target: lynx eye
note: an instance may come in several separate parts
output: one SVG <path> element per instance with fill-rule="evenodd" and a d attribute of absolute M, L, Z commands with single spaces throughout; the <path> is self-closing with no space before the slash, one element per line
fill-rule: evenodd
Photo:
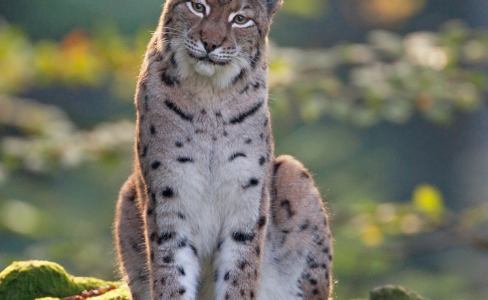
<path fill-rule="evenodd" d="M 195 11 L 198 12 L 203 13 L 205 11 L 205 7 L 201 4 L 200 3 L 192 2 L 192 6 Z"/>
<path fill-rule="evenodd" d="M 249 18 L 245 17 L 242 15 L 236 15 L 234 18 L 234 23 L 242 25 L 248 22 L 249 20 Z"/>

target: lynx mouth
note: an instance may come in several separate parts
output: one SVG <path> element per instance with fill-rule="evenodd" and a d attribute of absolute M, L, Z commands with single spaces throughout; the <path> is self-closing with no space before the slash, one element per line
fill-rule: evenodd
<path fill-rule="evenodd" d="M 196 60 L 196 62 L 202 62 L 220 66 L 224 66 L 230 63 L 228 62 L 230 61 L 221 62 L 213 60 L 209 55 L 210 54 L 206 54 L 205 56 L 198 57 L 190 52 L 188 53 L 190 57 Z"/>

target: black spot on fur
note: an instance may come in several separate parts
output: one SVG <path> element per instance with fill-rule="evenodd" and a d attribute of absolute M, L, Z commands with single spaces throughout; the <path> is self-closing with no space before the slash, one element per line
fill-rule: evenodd
<path fill-rule="evenodd" d="M 151 168 L 154 170 L 159 168 L 161 164 L 159 161 L 156 161 L 151 164 Z"/>
<path fill-rule="evenodd" d="M 313 242 L 317 243 L 316 244 L 320 246 L 323 245 L 324 241 L 325 241 L 325 237 L 318 235 L 314 235 L 313 238 Z"/>
<path fill-rule="evenodd" d="M 230 271 L 229 271 L 225 274 L 224 278 L 224 282 L 225 281 L 229 280 L 230 276 Z"/>
<path fill-rule="evenodd" d="M 256 246 L 255 251 L 256 251 L 256 255 L 259 256 L 260 254 L 260 247 L 258 246 Z"/>
<path fill-rule="evenodd" d="M 255 236 L 255 234 L 253 233 L 247 233 L 239 231 L 235 231 L 234 233 L 233 231 L 232 237 L 234 241 L 242 243 L 252 242 Z"/>
<path fill-rule="evenodd" d="M 317 284 L 317 280 L 315 279 L 311 279 L 309 280 L 312 285 L 316 285 Z"/>
<path fill-rule="evenodd" d="M 152 193 L 151 196 L 153 203 L 154 204 L 156 204 L 157 200 L 156 195 L 155 193 Z"/>
<path fill-rule="evenodd" d="M 229 157 L 229 161 L 232 161 L 239 157 L 247 157 L 246 154 L 245 154 L 241 152 L 238 152 L 233 154 Z"/>
<path fill-rule="evenodd" d="M 317 295 L 319 293 L 317 289 L 314 289 L 312 292 L 313 295 Z"/>
<path fill-rule="evenodd" d="M 265 164 L 266 160 L 264 156 L 261 156 L 259 160 L 259 165 L 261 166 Z"/>
<path fill-rule="evenodd" d="M 183 237 L 185 238 L 180 239 L 178 242 L 178 248 L 182 248 L 187 246 L 187 238 Z"/>
<path fill-rule="evenodd" d="M 285 208 L 287 210 L 288 218 L 291 218 L 295 213 L 292 211 L 290 202 L 289 200 L 285 200 L 281 202 L 281 207 Z"/>
<path fill-rule="evenodd" d="M 155 241 L 158 236 L 159 235 L 155 232 L 153 232 L 150 237 L 151 241 Z"/>
<path fill-rule="evenodd" d="M 252 291 L 251 290 L 250 295 L 251 299 L 254 299 L 254 292 Z"/>
<path fill-rule="evenodd" d="M 150 128 L 150 133 L 153 135 L 155 135 L 156 131 L 154 126 L 152 124 Z"/>
<path fill-rule="evenodd" d="M 252 139 L 248 138 L 245 140 L 246 145 L 247 144 L 251 144 L 252 143 Z"/>
<path fill-rule="evenodd" d="M 139 278 L 140 281 L 145 282 L 147 281 L 148 277 L 147 275 L 142 272 L 144 271 L 140 271 Z"/>
<path fill-rule="evenodd" d="M 198 252 L 195 246 L 191 244 L 189 246 L 192 251 L 193 251 L 194 255 L 198 257 Z"/>
<path fill-rule="evenodd" d="M 170 62 L 173 68 L 176 68 L 174 69 L 178 68 L 178 66 L 177 62 L 175 58 L 175 53 L 174 53 L 171 55 Z"/>
<path fill-rule="evenodd" d="M 178 217 L 183 220 L 187 219 L 186 218 L 186 217 L 182 212 L 178 212 Z"/>
<path fill-rule="evenodd" d="M 244 269 L 247 265 L 247 261 L 243 260 L 244 261 L 240 261 L 239 263 L 239 267 L 241 270 L 245 270 Z"/>
<path fill-rule="evenodd" d="M 218 243 L 217 248 L 219 250 L 221 250 L 222 245 L 224 241 L 222 240 L 221 239 Z"/>
<path fill-rule="evenodd" d="M 173 262 L 173 257 L 172 255 L 168 255 L 164 257 L 163 258 L 163 262 L 168 264 Z"/>
<path fill-rule="evenodd" d="M 264 133 L 261 133 L 260 136 L 261 140 L 265 139 L 264 138 Z"/>
<path fill-rule="evenodd" d="M 258 82 L 254 82 L 256 83 L 250 84 L 253 86 L 254 90 L 260 89 L 258 88 L 262 85 Z"/>
<path fill-rule="evenodd" d="M 266 217 L 267 216 L 261 216 L 259 220 L 258 221 L 258 227 L 260 228 L 264 227 L 264 224 L 265 226 L 267 220 Z"/>
<path fill-rule="evenodd" d="M 251 61 L 251 65 L 252 69 L 255 69 L 257 65 L 257 64 L 260 60 L 261 56 L 261 52 L 259 48 L 258 48 L 256 53 L 252 59 Z"/>
<path fill-rule="evenodd" d="M 146 112 L 149 111 L 149 99 L 148 95 L 145 95 L 144 100 L 145 110 Z"/>
<path fill-rule="evenodd" d="M 176 77 L 168 75 L 166 72 L 162 72 L 161 77 L 162 82 L 166 84 L 167 86 L 171 86 L 172 87 L 180 83 L 178 79 Z M 166 44 L 169 45 L 169 43 Z"/>
<path fill-rule="evenodd" d="M 171 110 L 180 116 L 183 120 L 188 121 L 192 123 L 193 121 L 193 116 L 190 114 L 185 113 L 179 108 L 171 101 L 169 100 L 165 100 L 165 105 Z"/>
<path fill-rule="evenodd" d="M 306 221 L 302 224 L 300 225 L 299 230 L 302 231 L 306 230 L 309 226 L 309 222 L 308 220 Z"/>
<path fill-rule="evenodd" d="M 165 23 L 165 26 L 167 26 L 172 22 L 172 18 L 171 17 L 167 17 L 169 18 L 165 21 L 164 25 Z"/>
<path fill-rule="evenodd" d="M 144 146 L 143 151 L 141 154 L 141 157 L 146 157 L 147 155 L 148 150 L 148 146 Z"/>
<path fill-rule="evenodd" d="M 178 292 L 179 292 L 180 295 L 182 295 L 186 292 L 185 288 L 181 287 L 183 288 L 180 288 Z"/>
<path fill-rule="evenodd" d="M 182 148 L 184 146 L 183 143 L 178 141 L 178 142 L 175 143 L 175 146 L 179 148 Z"/>
<path fill-rule="evenodd" d="M 245 75 L 245 71 L 243 68 L 238 75 L 232 79 L 232 84 L 236 84 L 239 80 L 243 79 Z"/>
<path fill-rule="evenodd" d="M 267 117 L 264 122 L 264 127 L 267 127 L 269 123 L 269 119 Z"/>
<path fill-rule="evenodd" d="M 242 187 L 245 189 L 256 186 L 259 184 L 259 180 L 255 178 L 250 178 L 249 182 L 245 185 Z"/>
<path fill-rule="evenodd" d="M 314 269 L 318 268 L 319 266 L 319 265 L 315 260 L 315 258 L 309 255 L 307 258 L 307 261 L 309 268 Z"/>
<path fill-rule="evenodd" d="M 180 275 L 185 276 L 186 274 L 184 268 L 182 266 L 178 266 L 178 270 L 180 274 Z"/>
<path fill-rule="evenodd" d="M 265 101 L 261 101 L 253 106 L 252 108 L 236 117 L 230 120 L 231 125 L 232 124 L 235 124 L 242 123 L 245 119 L 254 114 L 263 106 L 264 102 Z"/>
<path fill-rule="evenodd" d="M 193 159 L 189 157 L 178 157 L 177 161 L 181 163 L 192 163 L 193 161 Z"/>
<path fill-rule="evenodd" d="M 238 93 L 243 94 L 249 89 L 249 84 L 247 85 Z"/>
<path fill-rule="evenodd" d="M 161 244 L 168 241 L 169 240 L 173 239 L 176 235 L 176 232 L 174 231 L 167 231 L 165 232 L 159 236 L 158 240 L 158 244 Z"/>
<path fill-rule="evenodd" d="M 147 213 L 147 215 L 152 215 L 154 213 L 154 209 L 152 208 L 148 208 Z"/>
<path fill-rule="evenodd" d="M 174 190 L 170 187 L 167 187 L 162 193 L 163 197 L 168 198 L 170 198 L 174 196 L 175 194 Z"/>

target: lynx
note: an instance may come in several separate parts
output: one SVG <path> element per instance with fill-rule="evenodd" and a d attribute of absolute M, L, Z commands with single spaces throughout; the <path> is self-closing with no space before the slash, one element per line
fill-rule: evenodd
<path fill-rule="evenodd" d="M 167 0 L 158 27 L 148 46 L 136 91 L 137 122 L 134 171 L 121 190 L 116 212 L 115 235 L 121 273 L 129 285 L 133 300 L 205 299 L 257 299 L 262 300 L 329 299 L 331 287 L 332 244 L 328 221 L 320 195 L 309 172 L 296 160 L 288 155 L 275 158 L 268 105 L 267 60 L 267 38 L 273 16 L 281 5 L 281 0 Z"/>

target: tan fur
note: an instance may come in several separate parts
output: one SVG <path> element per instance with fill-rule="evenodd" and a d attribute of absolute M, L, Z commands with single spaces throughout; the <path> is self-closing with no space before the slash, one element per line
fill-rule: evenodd
<path fill-rule="evenodd" d="M 276 173 L 273 186 L 275 195 L 272 199 L 273 224 L 278 228 L 273 243 L 277 245 L 276 249 L 287 249 L 276 252 L 276 258 L 290 252 L 295 252 L 305 256 L 307 260 L 307 267 L 303 271 L 300 282 L 300 286 L 306 299 L 329 299 L 331 285 L 332 241 L 327 216 L 323 208 L 320 195 L 314 184 L 312 177 L 299 161 L 288 155 L 284 155 L 276 158 Z"/>
<path fill-rule="evenodd" d="M 200 17 L 185 0 L 168 0 L 157 30 L 148 46 L 136 93 L 137 122 L 136 143 L 136 162 L 133 174 L 122 188 L 117 206 L 115 233 L 122 274 L 129 284 L 133 299 L 263 299 L 328 299 L 330 287 L 330 269 L 332 257 L 331 238 L 319 195 L 310 176 L 300 163 L 290 157 L 273 158 L 273 143 L 268 106 L 267 71 L 267 36 L 272 17 L 281 4 L 279 0 L 196 0 L 208 10 L 208 15 Z M 253 26 L 241 27 L 229 21 L 237 13 L 247 15 Z M 216 282 L 208 282 L 203 262 L 210 260 Z M 215 47 L 204 46 L 204 40 L 213 43 Z"/>

